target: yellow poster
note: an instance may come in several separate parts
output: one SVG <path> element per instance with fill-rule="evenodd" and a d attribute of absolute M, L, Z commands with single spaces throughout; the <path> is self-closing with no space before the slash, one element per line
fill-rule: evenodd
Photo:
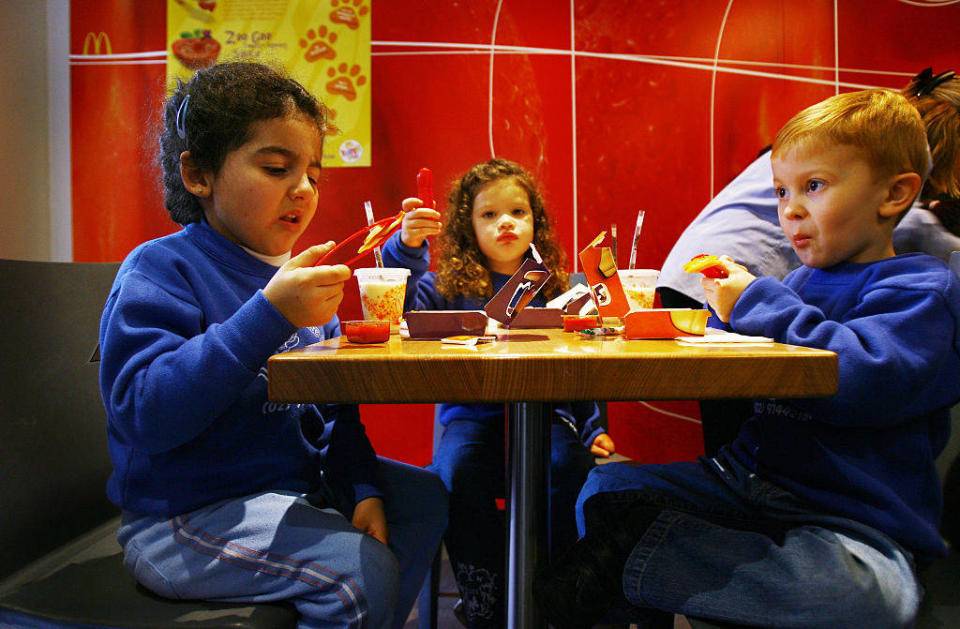
<path fill-rule="evenodd" d="M 371 166 L 371 85 L 370 78 L 371 0 L 167 0 L 167 78 L 171 83 L 175 78 L 188 79 L 195 70 L 220 61 L 256 58 L 282 63 L 297 80 L 322 100 L 330 110 L 330 119 L 339 131 L 325 139 L 323 166 Z"/>

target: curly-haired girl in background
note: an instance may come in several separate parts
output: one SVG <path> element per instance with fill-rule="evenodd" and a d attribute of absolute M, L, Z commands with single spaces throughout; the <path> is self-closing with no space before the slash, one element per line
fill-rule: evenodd
<path fill-rule="evenodd" d="M 553 276 L 529 305 L 540 306 L 567 288 L 566 255 L 557 241 L 541 195 L 532 177 L 520 165 L 501 158 L 475 165 L 453 185 L 444 223 L 436 210 L 423 207 L 420 199 L 405 199 L 403 208 L 408 211 L 400 231 L 390 238 L 383 251 L 384 265 L 409 268 L 412 272 L 404 310 L 470 310 L 482 308 L 520 266 L 534 244 Z M 445 428 L 430 468 L 442 477 L 451 494 L 449 520 L 445 541 L 463 602 L 461 609 L 469 628 L 504 626 L 505 522 L 495 500 L 504 495 L 504 406 L 500 404 L 439 404 L 438 419 Z M 594 462 L 593 455 L 608 456 L 615 447 L 601 424 L 596 403 L 554 404 L 553 410 L 551 469 L 552 547 L 554 554 L 576 540 L 574 509 L 576 496 Z M 427 237 L 438 234 L 439 259 L 436 273 L 428 272 L 429 260 Z"/>

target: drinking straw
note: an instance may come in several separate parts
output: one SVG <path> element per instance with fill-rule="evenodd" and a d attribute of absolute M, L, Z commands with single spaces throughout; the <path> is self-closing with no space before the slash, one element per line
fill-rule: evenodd
<path fill-rule="evenodd" d="M 617 226 L 615 223 L 611 225 L 611 233 L 612 253 L 614 264 L 617 265 L 618 257 L 617 232 Z"/>
<path fill-rule="evenodd" d="M 640 237 L 644 216 L 644 210 L 639 210 L 638 212 L 635 230 L 630 255 L 628 268 L 632 269 L 636 268 L 636 259 L 639 237 Z"/>
<path fill-rule="evenodd" d="M 532 241 L 529 246 L 533 258 L 538 264 L 542 264 L 543 262 L 542 258 Z"/>
<path fill-rule="evenodd" d="M 369 201 L 365 201 L 364 205 L 368 226 L 372 225 L 375 221 L 373 216 L 372 203 Z M 383 266 L 381 247 L 379 246 L 374 248 L 375 263 L 377 268 L 382 268 Z"/>

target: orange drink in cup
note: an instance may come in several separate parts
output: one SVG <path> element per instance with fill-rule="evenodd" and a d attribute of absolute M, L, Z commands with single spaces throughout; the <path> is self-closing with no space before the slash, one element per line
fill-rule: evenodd
<path fill-rule="evenodd" d="M 364 319 L 385 321 L 399 325 L 401 321 L 405 296 L 406 281 L 410 273 L 409 269 L 395 268 L 357 268 L 354 272 L 358 282 Z"/>
<path fill-rule="evenodd" d="M 652 309 L 654 305 L 655 289 L 659 276 L 659 270 L 653 269 L 620 269 L 618 272 L 624 292 L 631 310 Z"/>

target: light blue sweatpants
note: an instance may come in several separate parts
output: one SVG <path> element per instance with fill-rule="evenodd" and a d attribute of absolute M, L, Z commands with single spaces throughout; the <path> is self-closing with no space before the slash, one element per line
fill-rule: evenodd
<path fill-rule="evenodd" d="M 427 470 L 380 458 L 384 487 L 384 501 L 389 533 L 389 547 L 354 528 L 345 515 L 331 507 L 319 508 L 301 494 L 280 491 L 263 493 L 222 501 L 171 519 L 125 515 L 117 537 L 124 549 L 126 565 L 140 583 L 161 596 L 176 599 L 200 599 L 239 602 L 291 601 L 301 613 L 300 628 L 402 628 L 438 547 L 447 523 L 447 492 L 440 478 Z"/>

